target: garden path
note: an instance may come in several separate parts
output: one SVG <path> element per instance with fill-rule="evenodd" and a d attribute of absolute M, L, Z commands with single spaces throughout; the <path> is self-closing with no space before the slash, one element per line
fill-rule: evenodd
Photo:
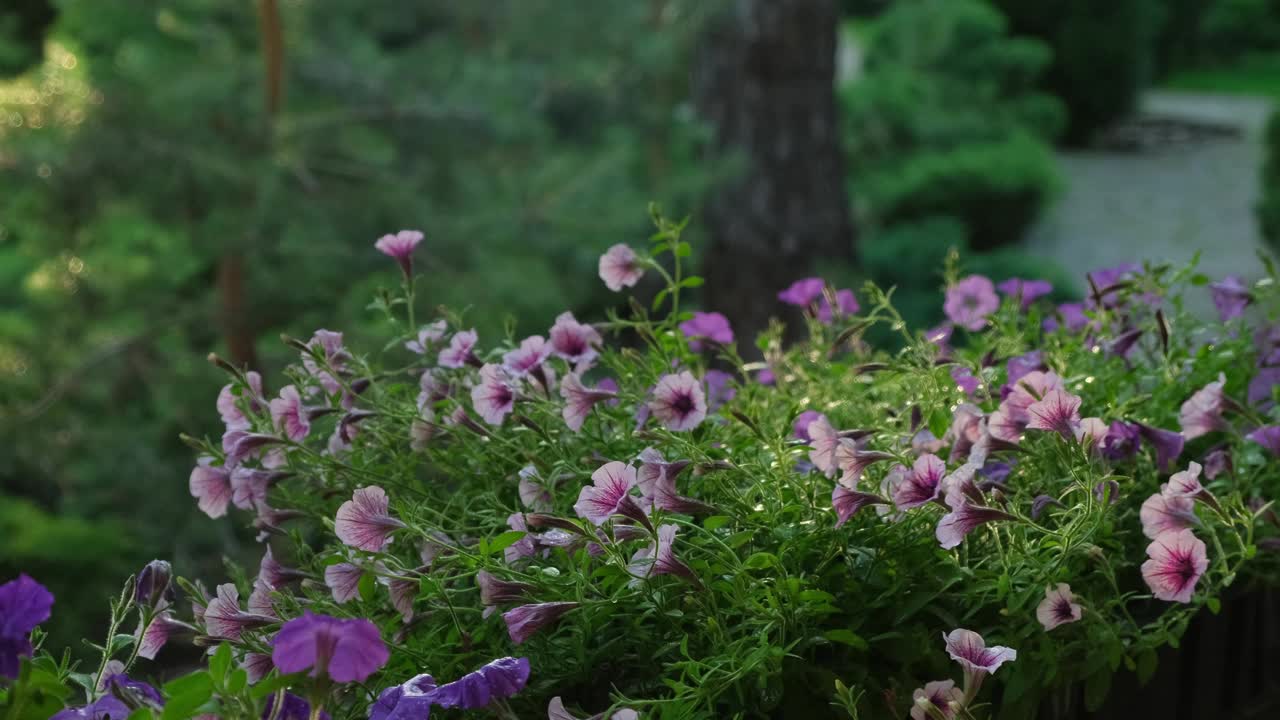
<path fill-rule="evenodd" d="M 1271 102 L 1264 98 L 1165 91 L 1147 92 L 1136 120 L 1140 137 L 1160 139 L 1137 148 L 1061 151 L 1057 159 L 1067 185 L 1059 199 L 1027 238 L 1026 250 L 1051 259 L 1080 278 L 1087 270 L 1147 259 L 1186 263 L 1201 249 L 1200 269 L 1214 279 L 1233 272 L 1254 280 L 1263 273 L 1254 250 L 1263 246 L 1253 210 L 1259 196 L 1259 174 L 1263 156 L 1262 136 Z M 1208 297 L 1193 309 L 1209 311 Z"/>

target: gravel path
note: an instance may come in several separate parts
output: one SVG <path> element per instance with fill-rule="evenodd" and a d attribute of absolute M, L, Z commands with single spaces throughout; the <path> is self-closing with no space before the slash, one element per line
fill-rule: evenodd
<path fill-rule="evenodd" d="M 1236 128 L 1235 136 L 1202 137 L 1184 142 L 1172 142 L 1133 152 L 1096 150 L 1060 153 L 1058 160 L 1068 187 L 1027 239 L 1027 250 L 1050 258 L 1078 277 L 1090 269 L 1141 260 L 1189 261 L 1197 249 L 1202 251 L 1200 269 L 1214 278 L 1233 272 L 1255 280 L 1263 272 L 1254 251 L 1262 245 L 1253 209 L 1259 195 L 1259 173 L 1263 156 L 1262 133 L 1270 108 L 1268 99 L 1160 91 L 1146 94 L 1141 117 L 1162 117 Z"/>

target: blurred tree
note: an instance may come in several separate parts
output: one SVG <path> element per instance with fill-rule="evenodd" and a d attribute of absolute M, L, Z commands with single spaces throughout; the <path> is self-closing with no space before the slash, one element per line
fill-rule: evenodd
<path fill-rule="evenodd" d="M 0 10 L 0 78 L 16 75 L 41 62 L 46 31 L 56 16 L 56 10 L 51 0 L 7 0 Z"/>
<path fill-rule="evenodd" d="M 710 21 L 694 66 L 694 95 L 701 114 L 717 129 L 715 153 L 736 156 L 743 162 L 741 173 L 725 181 L 709 198 L 705 213 L 710 240 L 704 260 L 706 304 L 729 315 L 740 337 L 753 339 L 776 310 L 776 292 L 810 271 L 817 261 L 852 260 L 854 236 L 844 186 L 844 164 L 840 146 L 840 127 L 834 90 L 838 8 L 835 0 L 743 0 Z"/>

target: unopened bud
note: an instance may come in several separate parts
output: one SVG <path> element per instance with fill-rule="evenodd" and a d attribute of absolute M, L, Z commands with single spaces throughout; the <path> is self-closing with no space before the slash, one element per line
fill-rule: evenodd
<path fill-rule="evenodd" d="M 172 586 L 172 568 L 169 562 L 157 559 L 148 563 L 137 575 L 135 591 L 135 600 L 140 606 L 152 609 L 156 609 L 171 600 L 173 595 Z"/>

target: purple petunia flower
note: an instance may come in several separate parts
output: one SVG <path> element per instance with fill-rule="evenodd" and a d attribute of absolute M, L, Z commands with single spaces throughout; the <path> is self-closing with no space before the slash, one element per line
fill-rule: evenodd
<path fill-rule="evenodd" d="M 206 456 L 198 458 L 198 463 L 189 476 L 189 490 L 191 495 L 198 500 L 198 508 L 211 518 L 215 519 L 224 516 L 232 499 L 231 473 L 224 467 L 212 466 L 213 458 Z"/>
<path fill-rule="evenodd" d="M 644 266 L 639 257 L 631 247 L 620 243 L 612 246 L 599 258 L 598 269 L 598 275 L 609 290 L 616 292 L 621 291 L 623 287 L 634 287 L 644 275 Z"/>
<path fill-rule="evenodd" d="M 584 385 L 577 373 L 569 372 L 561 382 L 559 392 L 565 403 L 562 414 L 568 428 L 574 432 L 579 432 L 596 404 L 617 398 L 617 393 L 597 388 L 589 388 Z"/>
<path fill-rule="evenodd" d="M 509 413 L 513 410 L 516 397 L 516 391 L 506 372 L 500 365 L 486 364 L 480 369 L 480 382 L 471 389 L 473 408 L 490 425 L 501 425 Z"/>
<path fill-rule="evenodd" d="M 778 299 L 787 304 L 803 308 L 807 307 L 824 294 L 825 282 L 821 277 L 808 277 L 796 281 L 786 289 L 778 293 Z"/>
<path fill-rule="evenodd" d="M 340 506 L 335 517 L 335 534 L 346 545 L 371 552 L 378 552 L 389 542 L 391 533 L 405 527 L 404 523 L 391 516 L 389 510 L 389 500 L 384 490 L 377 486 L 369 486 L 355 490 L 351 499 Z"/>
<path fill-rule="evenodd" d="M 1135 455 L 1141 442 L 1138 425 L 1117 420 L 1111 423 L 1103 443 L 1103 453 L 1106 458 L 1113 462 L 1124 460 Z"/>
<path fill-rule="evenodd" d="M 1226 322 L 1242 315 L 1246 306 L 1251 303 L 1253 299 L 1242 279 L 1238 276 L 1230 275 L 1219 281 L 1210 284 L 1212 299 L 1221 321 Z"/>
<path fill-rule="evenodd" d="M 737 395 L 737 389 L 733 386 L 734 378 L 732 374 L 721 370 L 711 369 L 706 371 L 703 379 L 706 387 L 706 394 L 709 412 L 713 412 L 731 401 Z"/>
<path fill-rule="evenodd" d="M 518 494 L 523 505 L 528 509 L 540 512 L 549 512 L 552 507 L 552 496 L 547 486 L 538 475 L 535 467 L 531 465 L 523 468 L 518 472 Z"/>
<path fill-rule="evenodd" d="M 830 324 L 836 316 L 854 315 L 860 310 L 860 306 L 851 290 L 847 289 L 842 289 L 835 292 L 837 306 L 834 314 L 830 303 L 824 294 L 818 303 L 817 319 L 824 324 Z"/>
<path fill-rule="evenodd" d="M 541 629 L 557 622 L 567 613 L 579 607 L 578 602 L 545 602 L 520 606 L 508 611 L 502 615 L 503 619 L 507 626 L 510 639 L 517 645 L 521 644 Z"/>
<path fill-rule="evenodd" d="M 933 454 L 925 454 L 918 458 L 909 472 L 903 467 L 902 480 L 897 486 L 893 494 L 893 501 L 899 510 L 908 510 L 936 500 L 939 496 L 941 479 L 946 475 L 945 463 Z"/>
<path fill-rule="evenodd" d="M 999 510 L 974 504 L 968 494 L 961 489 L 963 482 L 956 482 L 955 487 L 946 492 L 946 503 L 952 510 L 941 518 L 936 528 L 935 535 L 943 549 L 952 549 L 961 544 L 968 533 L 985 523 L 995 521 L 1016 519 L 1012 516 Z"/>
<path fill-rule="evenodd" d="M 988 278 L 978 275 L 971 275 L 962 279 L 947 290 L 944 311 L 948 318 L 954 323 L 971 331 L 981 330 L 986 324 L 986 318 L 999 308 L 999 301 L 993 284 Z"/>
<path fill-rule="evenodd" d="M 1208 453 L 1204 459 L 1204 472 L 1207 479 L 1212 480 L 1223 474 L 1228 474 L 1232 472 L 1232 459 L 1228 450 L 1224 448 L 1219 448 Z"/>
<path fill-rule="evenodd" d="M 682 332 L 689 340 L 689 348 L 695 351 L 703 350 L 703 340 L 707 340 L 720 345 L 726 346 L 732 344 L 734 340 L 734 334 L 727 318 L 719 312 L 694 312 L 692 318 L 681 323 L 679 327 Z"/>
<path fill-rule="evenodd" d="M 664 375 L 654 387 L 649 407 L 653 415 L 668 429 L 674 431 L 690 430 L 698 426 L 706 417 L 707 407 L 702 385 L 688 370 L 677 374 Z"/>
<path fill-rule="evenodd" d="M 1137 422 L 1138 429 L 1141 437 L 1156 449 L 1156 463 L 1161 472 L 1167 472 L 1181 454 L 1186 440 L 1181 433 L 1153 427 Z"/>
<path fill-rule="evenodd" d="M 278 713 L 275 707 L 276 696 L 274 692 L 268 698 L 261 716 L 262 720 L 311 720 L 311 705 L 306 699 L 295 694 L 286 692 L 283 697 Z M 320 720 L 330 720 L 330 714 L 322 710 L 319 715 Z"/>
<path fill-rule="evenodd" d="M 404 347 L 411 352 L 421 355 L 426 355 L 430 347 L 442 340 L 447 330 L 447 324 L 445 320 L 437 320 L 420 328 L 415 339 L 404 343 Z"/>
<path fill-rule="evenodd" d="M 955 629 L 951 633 L 943 635 L 947 652 L 964 670 L 966 678 L 978 679 L 988 674 L 994 674 L 1003 663 L 1016 661 L 1017 651 L 1008 647 L 998 646 L 987 647 L 985 641 L 981 635 L 973 631 L 965 629 Z"/>
<path fill-rule="evenodd" d="M 581 720 L 568 712 L 565 707 L 561 698 L 557 696 L 551 699 L 547 708 L 548 720 Z M 607 720 L 638 720 L 639 716 L 636 711 L 624 708 L 611 714 Z M 586 720 L 605 720 L 603 713 L 593 716 Z"/>
<path fill-rule="evenodd" d="M 507 521 L 509 527 L 512 531 L 525 532 L 525 536 L 508 546 L 504 550 L 504 560 L 509 564 L 513 564 L 523 558 L 535 556 L 537 550 L 532 533 L 528 533 L 528 526 L 523 513 L 516 512 L 508 516 Z"/>
<path fill-rule="evenodd" d="M 503 357 L 503 366 L 513 377 L 523 377 L 539 368 L 552 355 L 552 348 L 541 335 L 534 335 L 524 339 L 521 343 L 519 348 L 506 353 Z"/>
<path fill-rule="evenodd" d="M 866 469 L 876 463 L 894 459 L 893 455 L 880 451 L 862 450 L 854 440 L 846 438 L 841 440 L 836 449 L 835 456 L 836 465 L 843 472 L 839 482 L 849 487 L 854 487 Z"/>
<path fill-rule="evenodd" d="M 439 352 L 437 363 L 442 368 L 459 368 L 469 365 L 480 366 L 480 362 L 473 352 L 478 340 L 478 335 L 474 329 L 459 331 L 450 338 L 449 346 Z"/>
<path fill-rule="evenodd" d="M 481 603 L 486 606 L 492 606 L 520 602 L 527 598 L 537 588 L 527 583 L 502 580 L 483 569 L 476 573 L 476 582 L 480 592 Z"/>
<path fill-rule="evenodd" d="M 1027 407 L 1029 420 L 1026 428 L 1057 432 L 1065 438 L 1070 440 L 1074 438 L 1081 421 L 1079 410 L 1082 399 L 1061 389 L 1053 389 L 1046 393 L 1042 399 Z"/>
<path fill-rule="evenodd" d="M 700 585 L 698 578 L 688 566 L 677 558 L 674 551 L 674 541 L 679 527 L 673 524 L 664 524 L 657 528 L 655 541 L 647 547 L 636 551 L 628 563 L 627 572 L 639 580 L 661 575 L 675 575 L 695 585 Z"/>
<path fill-rule="evenodd" d="M 956 716 L 957 711 L 954 707 L 959 707 L 963 703 L 964 695 L 963 691 L 955 686 L 954 681 L 950 680 L 927 682 L 923 688 L 918 688 L 913 691 L 913 706 L 910 711 L 910 720 L 931 720 L 939 716 L 946 720 L 950 720 Z"/>
<path fill-rule="evenodd" d="M 1046 371 L 1047 369 L 1043 363 L 1042 352 L 1038 350 L 1010 358 L 1006 365 L 1006 382 L 1010 391 L 1018 385 L 1019 381 L 1033 371 Z"/>
<path fill-rule="evenodd" d="M 1257 364 L 1261 367 L 1266 367 L 1280 365 L 1280 323 L 1259 327 L 1254 335 L 1254 341 L 1257 354 Z"/>
<path fill-rule="evenodd" d="M 1056 317 L 1046 317 L 1042 324 L 1044 332 L 1054 332 L 1060 327 L 1073 334 L 1082 331 L 1091 324 L 1091 320 L 1085 313 L 1085 307 L 1083 303 L 1063 303 L 1056 308 Z"/>
<path fill-rule="evenodd" d="M 344 371 L 350 356 L 343 345 L 343 333 L 320 329 L 314 332 L 312 339 L 306 345 L 309 351 L 302 353 L 302 362 L 309 375 L 316 379 L 329 395 L 338 393 L 344 388 L 335 374 Z M 318 353 L 322 359 L 323 364 L 317 361 L 313 353 Z"/>
<path fill-rule="evenodd" d="M 1038 279 L 1026 280 L 1014 277 L 1004 281 L 997 286 L 1001 293 L 1011 298 L 1019 299 L 1021 308 L 1025 310 L 1031 306 L 1035 300 L 1051 293 L 1053 289 L 1052 284 L 1047 281 Z"/>
<path fill-rule="evenodd" d="M 1155 538 L 1146 550 L 1149 559 L 1142 564 L 1141 571 L 1145 581 L 1157 599 L 1173 602 L 1189 603 L 1200 578 L 1208 567 L 1206 547 L 1188 528 L 1164 533 Z"/>
<path fill-rule="evenodd" d="M 248 393 L 237 396 L 232 385 L 228 384 L 221 389 L 216 402 L 217 409 L 225 425 L 227 430 L 248 430 L 252 425 L 237 399 L 247 399 L 247 407 L 252 411 L 260 411 L 262 407 L 263 388 L 261 375 L 255 371 L 249 371 L 244 374 L 248 385 Z"/>
<path fill-rule="evenodd" d="M 1272 425 L 1258 428 L 1246 435 L 1246 439 L 1250 440 L 1260 445 L 1273 455 L 1280 456 L 1280 425 Z"/>
<path fill-rule="evenodd" d="M 1272 405 L 1272 398 L 1273 388 L 1280 384 L 1280 367 L 1260 368 L 1250 382 L 1247 391 L 1247 403 L 1263 409 L 1269 409 Z"/>
<path fill-rule="evenodd" d="M 112 694 L 105 694 L 92 703 L 85 706 L 66 708 L 53 715 L 49 720 L 126 720 L 132 712 L 130 708 Z"/>
<path fill-rule="evenodd" d="M 1212 432 L 1228 430 L 1230 426 L 1222 416 L 1224 404 L 1223 390 L 1225 383 L 1225 375 L 1220 372 L 1218 381 L 1210 383 L 1196 392 L 1181 406 L 1180 421 L 1183 438 L 1190 440 Z"/>
<path fill-rule="evenodd" d="M 890 501 L 876 494 L 859 491 L 846 485 L 843 480 L 834 487 L 832 495 L 832 504 L 837 516 L 836 528 L 840 528 L 844 524 L 855 514 L 863 508 L 872 505 L 891 505 Z"/>
<path fill-rule="evenodd" d="M 950 349 L 948 344 L 952 338 L 954 331 L 954 325 L 949 322 L 945 322 L 937 326 L 926 331 L 923 336 L 925 341 L 937 347 L 942 354 L 948 353 Z"/>
<path fill-rule="evenodd" d="M 296 387 L 292 385 L 286 385 L 280 392 L 279 397 L 270 401 L 269 406 L 273 425 L 279 430 L 284 433 L 287 438 L 296 442 L 305 439 L 310 431 L 310 421 L 308 412 Z"/>
<path fill-rule="evenodd" d="M 957 388 L 966 394 L 969 398 L 973 398 L 978 390 L 981 386 L 981 382 L 980 378 L 976 377 L 968 367 L 960 365 L 954 365 L 950 371 L 950 375 Z"/>
<path fill-rule="evenodd" d="M 384 235 L 375 242 L 375 248 L 384 254 L 396 260 L 407 279 L 412 277 L 412 254 L 417 245 L 423 240 L 424 236 L 422 232 L 413 230 L 402 230 L 395 234 Z"/>
<path fill-rule="evenodd" d="M 25 574 L 20 574 L 17 578 L 0 585 L 0 677 L 18 678 L 20 657 L 29 657 L 32 652 L 30 636 L 32 630 L 50 617 L 54 598 L 46 588 Z"/>
<path fill-rule="evenodd" d="M 294 582 L 300 581 L 308 577 L 306 573 L 294 568 L 285 566 L 273 557 L 272 548 L 268 545 L 260 563 L 258 579 L 271 589 L 277 589 Z"/>
<path fill-rule="evenodd" d="M 556 355 L 574 364 L 591 362 L 597 355 L 597 348 L 602 342 L 601 336 L 591 325 L 579 323 L 570 311 L 558 316 L 549 332 L 549 336 L 553 351 Z"/>
<path fill-rule="evenodd" d="M 400 685 L 383 690 L 370 710 L 369 720 L 420 720 L 428 717 L 432 706 L 448 708 L 477 709 L 487 706 L 492 700 L 512 697 L 524 688 L 531 672 L 528 658 L 505 657 L 493 661 L 453 682 L 438 686 L 431 675 L 421 674 Z"/>
<path fill-rule="evenodd" d="M 226 583 L 216 587 L 216 596 L 208 603 L 203 612 L 202 617 L 206 634 L 218 638 L 234 641 L 238 641 L 244 631 L 259 628 L 275 622 L 276 618 L 271 616 L 243 611 L 240 607 L 238 590 L 234 584 Z"/>
<path fill-rule="evenodd" d="M 671 512 L 690 515 L 708 514 L 715 510 L 711 506 L 696 500 L 678 495 L 675 483 L 676 477 L 690 464 L 687 460 L 668 463 L 658 451 L 652 448 L 647 448 L 638 455 L 643 464 L 638 471 L 636 484 L 645 500 L 651 503 L 653 507 Z"/>
<path fill-rule="evenodd" d="M 424 720 L 428 718 L 433 704 L 432 695 L 437 689 L 437 683 L 430 674 L 420 674 L 401 684 L 384 689 L 369 710 L 369 720 Z"/>
<path fill-rule="evenodd" d="M 1037 607 L 1036 617 L 1047 632 L 1059 626 L 1080 620 L 1083 610 L 1082 606 L 1075 602 L 1069 585 L 1065 583 L 1060 583 L 1055 587 L 1046 588 L 1045 597 Z"/>
<path fill-rule="evenodd" d="M 363 618 L 341 619 L 305 610 L 303 615 L 285 623 L 272 640 L 272 662 L 281 673 L 288 674 L 310 669 L 312 677 L 326 676 L 337 683 L 361 682 L 386 664 L 389 652 L 375 624 Z"/>
<path fill-rule="evenodd" d="M 591 476 L 593 485 L 583 487 L 576 502 L 573 507 L 578 516 L 586 519 L 599 526 L 615 514 L 619 514 L 643 522 L 647 521 L 640 508 L 631 497 L 630 490 L 636 486 L 637 478 L 636 469 L 628 464 L 612 460 L 599 468 Z"/>
<path fill-rule="evenodd" d="M 326 567 L 324 573 L 324 583 L 330 590 L 335 603 L 343 604 L 355 598 L 359 593 L 359 583 L 364 574 L 364 570 L 360 567 L 351 563 L 341 562 Z"/>
<path fill-rule="evenodd" d="M 836 459 L 836 452 L 841 440 L 840 435 L 830 423 L 825 416 L 821 415 L 809 423 L 806 429 L 810 437 L 810 450 L 809 457 L 814 466 L 828 477 L 833 477 L 837 468 Z"/>
<path fill-rule="evenodd" d="M 1166 532 L 1182 530 L 1195 526 L 1199 521 L 1194 512 L 1194 502 L 1191 498 L 1157 492 L 1144 501 L 1140 509 L 1140 518 L 1144 535 L 1153 539 Z"/>
<path fill-rule="evenodd" d="M 825 416 L 821 413 L 815 410 L 806 410 L 797 417 L 793 424 L 793 435 L 794 437 L 807 443 L 811 441 L 809 430 L 811 424 L 820 418 L 825 420 Z"/>

